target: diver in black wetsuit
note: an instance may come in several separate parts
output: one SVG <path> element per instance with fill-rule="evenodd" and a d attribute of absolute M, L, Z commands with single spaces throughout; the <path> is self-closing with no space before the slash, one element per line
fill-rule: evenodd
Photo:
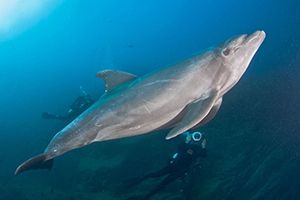
<path fill-rule="evenodd" d="M 123 183 L 127 189 L 132 187 L 136 185 L 149 178 L 154 178 L 163 176 L 168 174 L 168 176 L 156 187 L 150 192 L 144 195 L 135 197 L 128 198 L 127 200 L 143 200 L 148 199 L 156 193 L 163 189 L 166 185 L 170 183 L 179 178 L 182 180 L 186 175 L 190 168 L 192 164 L 197 162 L 200 157 L 207 157 L 206 144 L 206 140 L 202 136 L 201 132 L 194 132 L 193 134 L 185 133 L 187 136 L 186 143 L 180 144 L 178 147 L 178 152 L 173 157 L 172 161 L 166 166 L 160 170 L 143 176 L 131 179 L 125 180 Z M 201 140 L 201 147 L 199 144 Z"/>
<path fill-rule="evenodd" d="M 47 119 L 52 119 L 67 120 L 67 119 L 71 121 L 73 120 L 83 112 L 95 102 L 91 99 L 91 96 L 86 93 L 82 88 L 82 86 L 80 86 L 81 91 L 84 93 L 84 96 L 80 96 L 74 101 L 70 107 L 70 110 L 69 110 L 67 115 L 64 116 L 60 115 L 55 115 L 48 112 L 44 112 L 42 115 L 42 118 Z"/>

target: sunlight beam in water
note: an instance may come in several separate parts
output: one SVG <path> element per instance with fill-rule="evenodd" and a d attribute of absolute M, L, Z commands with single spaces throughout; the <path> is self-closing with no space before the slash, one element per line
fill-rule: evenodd
<path fill-rule="evenodd" d="M 63 2 L 63 0 L 51 0 L 53 1 L 47 0 L 40 1 L 34 0 L 0 0 L 0 41 L 3 40 L 12 38 L 22 33 L 32 27 L 38 23 L 44 18 L 48 16 L 51 12 Z"/>

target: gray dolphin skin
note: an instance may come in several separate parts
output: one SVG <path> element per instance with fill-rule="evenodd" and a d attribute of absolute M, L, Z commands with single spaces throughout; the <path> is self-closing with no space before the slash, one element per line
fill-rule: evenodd
<path fill-rule="evenodd" d="M 196 128 L 203 125 L 212 119 L 216 114 L 222 102 L 223 95 L 231 89 L 239 80 L 244 73 L 256 52 L 265 38 L 265 31 L 257 31 L 249 35 L 242 35 L 231 38 L 217 46 L 207 49 L 171 66 L 166 67 L 148 74 L 139 78 L 131 74 L 123 72 L 111 70 L 99 71 L 96 76 L 104 80 L 106 84 L 106 92 L 94 104 L 67 126 L 56 134 L 43 153 L 28 160 L 19 166 L 15 172 L 16 175 L 26 170 L 41 169 L 51 169 L 53 164 L 53 158 L 73 149 L 79 148 L 94 142 L 129 137 L 172 128 L 166 139 L 172 138 L 190 129 Z"/>

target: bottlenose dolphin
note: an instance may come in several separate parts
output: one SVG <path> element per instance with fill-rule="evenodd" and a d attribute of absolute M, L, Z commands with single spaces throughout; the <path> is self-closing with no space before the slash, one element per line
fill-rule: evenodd
<path fill-rule="evenodd" d="M 104 80 L 106 84 L 106 92 L 94 104 L 67 126 L 56 134 L 47 147 L 44 153 L 29 159 L 18 167 L 15 173 L 16 175 L 26 170 L 39 169 L 51 169 L 53 164 L 53 158 L 73 149 L 79 148 L 94 142 L 134 136 L 171 128 L 174 127 L 165 138 L 168 139 L 172 138 L 188 130 L 201 126 L 211 120 L 215 115 L 221 105 L 223 95 L 231 89 L 239 80 L 247 68 L 254 55 L 265 38 L 265 31 L 257 31 L 248 36 L 244 35 L 236 36 L 224 42 L 217 46 L 207 49 L 171 66 L 158 70 L 139 78 L 131 74 L 123 72 L 111 70 L 99 71 L 96 76 Z"/>

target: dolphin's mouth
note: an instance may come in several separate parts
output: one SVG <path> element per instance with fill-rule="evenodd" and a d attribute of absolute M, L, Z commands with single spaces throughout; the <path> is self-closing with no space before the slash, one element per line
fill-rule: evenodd
<path fill-rule="evenodd" d="M 245 37 L 245 41 L 244 39 L 243 45 L 246 45 L 252 42 L 253 41 L 258 42 L 258 41 L 262 42 L 264 39 L 266 35 L 264 31 L 255 31 L 255 32 L 249 35 L 250 36 L 244 35 Z"/>

